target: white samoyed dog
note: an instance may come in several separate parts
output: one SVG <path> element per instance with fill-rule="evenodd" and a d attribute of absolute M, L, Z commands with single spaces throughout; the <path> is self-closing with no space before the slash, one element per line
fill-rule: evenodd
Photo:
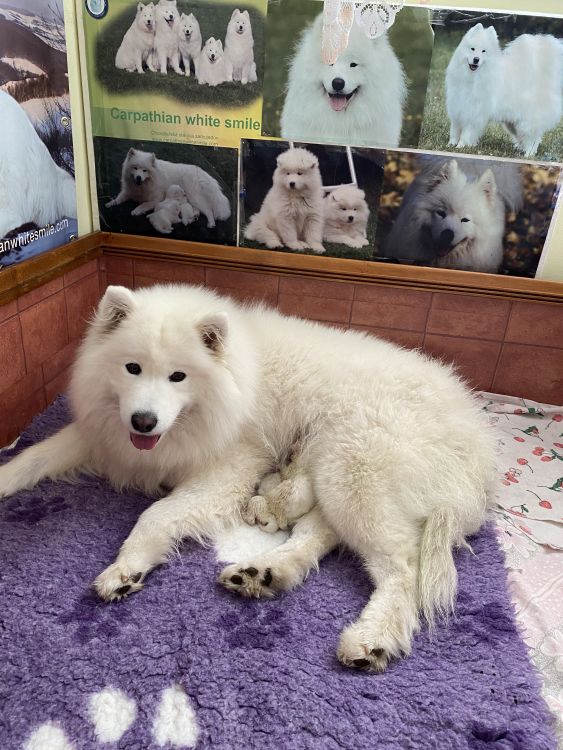
<path fill-rule="evenodd" d="M 329 193 L 323 200 L 323 212 L 324 218 L 323 239 L 328 242 L 343 244 L 355 248 L 360 248 L 368 245 L 367 232 L 367 225 L 369 218 L 369 209 L 365 199 L 365 192 L 353 185 L 342 185 Z"/>
<path fill-rule="evenodd" d="M 401 65 L 385 35 L 371 41 L 355 23 L 351 29 L 348 46 L 333 65 L 322 64 L 321 56 L 322 13 L 303 34 L 290 65 L 287 94 L 281 117 L 281 137 L 291 140 L 372 146 L 395 147 L 399 145 L 406 94 L 405 76 Z"/>
<path fill-rule="evenodd" d="M 154 3 L 144 4 L 139 2 L 137 6 L 136 15 L 132 24 L 125 34 L 116 55 L 115 62 L 115 67 L 130 72 L 144 73 L 144 62 L 152 72 L 156 72 L 151 60 L 154 43 L 156 19 Z"/>
<path fill-rule="evenodd" d="M 221 40 L 211 37 L 206 42 L 202 49 L 199 59 L 197 79 L 199 84 L 207 84 L 211 86 L 216 86 L 222 83 L 232 81 L 233 79 L 233 65 L 229 58 L 225 55 Z"/>
<path fill-rule="evenodd" d="M 248 10 L 241 11 L 235 8 L 228 24 L 224 48 L 225 54 L 233 64 L 233 81 L 239 81 L 244 85 L 257 81 L 257 72 L 254 57 L 254 42 L 250 18 Z"/>
<path fill-rule="evenodd" d="M 342 542 L 361 556 L 376 588 L 358 620 L 344 628 L 337 653 L 342 663 L 353 667 L 383 671 L 391 658 L 409 653 L 422 614 L 429 621 L 454 607 L 457 578 L 452 548 L 466 544 L 465 537 L 476 532 L 486 517 L 487 493 L 494 475 L 494 441 L 477 404 L 451 369 L 423 355 L 354 331 L 345 332 L 283 315 L 266 307 L 243 307 L 206 289 L 183 286 L 158 286 L 134 291 L 110 285 L 102 299 L 75 362 L 70 389 L 74 421 L 58 433 L 0 467 L 0 498 L 33 486 L 45 478 L 56 479 L 84 471 L 106 477 L 118 488 L 133 487 L 156 494 L 163 485 L 174 488 L 166 498 L 153 504 L 142 515 L 113 562 L 94 582 L 100 598 L 110 601 L 140 590 L 149 571 L 163 563 L 182 537 L 206 539 L 238 519 L 255 486 L 276 465 L 298 436 L 307 435 L 303 450 L 317 503 L 296 522 L 290 542 L 223 569 L 219 579 L 225 587 L 244 596 L 269 597 L 298 585 L 326 553 Z"/>
<path fill-rule="evenodd" d="M 199 22 L 192 12 L 188 15 L 182 12 L 177 29 L 179 38 L 179 49 L 183 64 L 186 76 L 190 76 L 191 72 L 191 62 L 194 67 L 194 72 L 197 78 L 198 62 L 202 47 L 202 37 Z"/>
<path fill-rule="evenodd" d="M 209 228 L 213 228 L 218 220 L 227 220 L 231 214 L 231 207 L 218 182 L 209 174 L 195 165 L 170 162 L 156 158 L 156 154 L 130 148 L 122 166 L 121 189 L 118 195 L 105 205 L 109 208 L 129 200 L 140 204 L 132 211 L 132 215 L 140 215 L 155 209 L 156 204 L 163 200 L 170 185 L 179 185 L 184 191 L 187 197 L 187 201 L 193 209 L 206 217 Z"/>
<path fill-rule="evenodd" d="M 43 227 L 52 224 L 63 217 L 76 218 L 77 214 L 75 182 L 71 175 L 55 164 L 47 148 L 36 132 L 24 109 L 8 94 L 0 89 L 0 121 L 2 125 L 2 137 L 0 141 L 0 238 L 5 237 L 10 231 L 28 223 Z"/>
<path fill-rule="evenodd" d="M 156 204 L 154 211 L 146 217 L 157 231 L 164 234 L 171 234 L 174 223 L 181 223 L 181 208 L 186 202 L 186 196 L 184 191 L 179 185 L 171 185 L 166 192 L 164 200 Z"/>
<path fill-rule="evenodd" d="M 167 74 L 169 64 L 175 72 L 180 75 L 184 74 L 179 64 L 180 60 L 179 38 L 178 27 L 181 19 L 175 3 L 160 1 L 154 10 L 156 18 L 154 44 L 153 51 L 150 57 L 152 64 L 162 74 Z"/>
<path fill-rule="evenodd" d="M 523 199 L 521 175 L 517 165 L 509 162 L 490 162 L 472 159 L 454 159 L 430 157 L 423 160 L 423 169 L 406 190 L 396 219 L 384 245 L 384 255 L 408 261 L 421 261 L 442 267 L 482 272 L 497 273 L 502 262 L 506 210 L 516 211 L 521 208 Z"/>
<path fill-rule="evenodd" d="M 520 35 L 502 51 L 494 26 L 485 28 L 480 22 L 468 30 L 453 54 L 446 72 L 446 92 L 447 110 L 451 125 L 449 145 L 461 148 L 476 145 L 491 121 L 503 123 L 513 139 L 515 147 L 529 157 L 534 156 L 545 133 L 558 124 L 563 115 L 563 44 L 551 35 Z"/>
<path fill-rule="evenodd" d="M 324 253 L 325 249 L 322 244 L 323 222 L 323 195 L 322 180 L 317 157 L 305 148 L 295 148 L 282 152 L 277 159 L 277 165 L 273 175 L 273 184 L 266 196 L 258 213 L 254 214 L 245 228 L 244 235 L 247 239 L 256 241 L 271 249 L 283 247 L 298 251 L 312 250 L 319 254 Z"/>

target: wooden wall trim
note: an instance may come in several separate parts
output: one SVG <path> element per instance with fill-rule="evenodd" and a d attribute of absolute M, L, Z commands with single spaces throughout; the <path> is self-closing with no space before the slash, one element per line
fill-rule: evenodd
<path fill-rule="evenodd" d="M 59 277 L 92 259 L 101 255 L 102 251 L 101 242 L 101 232 L 95 232 L 60 247 L 18 264 L 0 269 L 0 305 L 5 304 L 42 285 L 55 278 Z"/>
<path fill-rule="evenodd" d="M 120 256 L 154 260 L 158 259 L 253 272 L 268 272 L 283 275 L 300 276 L 348 282 L 400 287 L 439 292 L 453 292 L 482 296 L 548 302 L 563 303 L 563 283 L 525 278 L 374 262 L 323 257 L 189 242 L 115 233 L 101 233 L 100 243 L 104 251 Z"/>

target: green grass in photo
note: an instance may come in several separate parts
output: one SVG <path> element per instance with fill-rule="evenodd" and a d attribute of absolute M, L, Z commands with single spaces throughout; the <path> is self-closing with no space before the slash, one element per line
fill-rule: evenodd
<path fill-rule="evenodd" d="M 94 70 L 99 83 L 109 94 L 137 94 L 140 98 L 153 94 L 164 95 L 186 104 L 209 104 L 229 108 L 243 107 L 260 97 L 262 93 L 264 42 L 264 16 L 255 8 L 242 5 L 230 5 L 196 1 L 187 3 L 183 0 L 178 1 L 178 12 L 188 14 L 193 12 L 200 24 L 203 43 L 212 36 L 224 41 L 228 23 L 235 8 L 249 11 L 254 39 L 254 54 L 257 68 L 258 82 L 243 85 L 239 83 L 223 83 L 216 87 L 198 84 L 193 72 L 190 77 L 180 75 L 169 69 L 167 75 L 146 70 L 144 74 L 126 72 L 115 67 L 115 56 L 125 34 L 135 17 L 136 3 L 133 3 L 106 25 L 96 38 L 94 54 Z"/>

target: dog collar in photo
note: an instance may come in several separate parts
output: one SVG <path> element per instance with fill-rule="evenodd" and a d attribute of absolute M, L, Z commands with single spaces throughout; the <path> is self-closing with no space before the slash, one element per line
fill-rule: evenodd
<path fill-rule="evenodd" d="M 347 48 L 350 31 L 354 22 L 363 30 L 368 37 L 374 39 L 385 33 L 394 22 L 396 15 L 403 6 L 403 1 L 391 3 L 383 1 L 377 2 L 365 2 L 357 0 L 324 0 L 322 44 L 322 61 L 329 65 L 335 63 L 339 56 Z"/>

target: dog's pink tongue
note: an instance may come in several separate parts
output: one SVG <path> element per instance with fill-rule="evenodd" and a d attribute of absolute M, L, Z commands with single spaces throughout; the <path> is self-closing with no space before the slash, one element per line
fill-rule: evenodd
<path fill-rule="evenodd" d="M 150 450 L 154 448 L 159 440 L 160 435 L 154 435 L 148 436 L 135 433 L 130 433 L 130 439 L 136 449 L 143 450 Z"/>
<path fill-rule="evenodd" d="M 342 95 L 331 95 L 329 98 L 331 108 L 335 111 L 342 111 L 346 106 L 348 102 L 346 96 Z"/>

